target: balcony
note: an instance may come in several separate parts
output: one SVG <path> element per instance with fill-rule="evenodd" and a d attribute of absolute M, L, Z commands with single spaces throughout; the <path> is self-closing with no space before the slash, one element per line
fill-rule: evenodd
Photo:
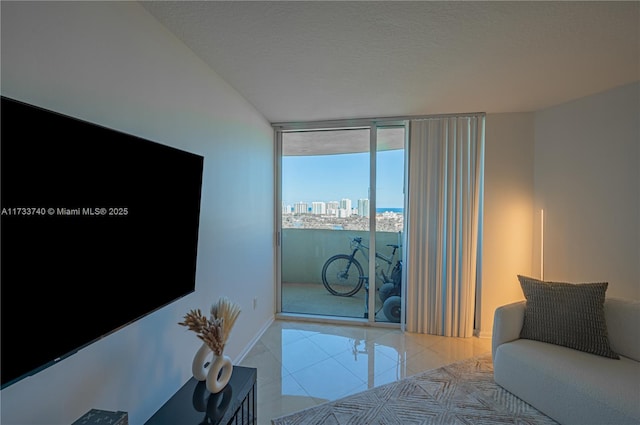
<path fill-rule="evenodd" d="M 369 232 L 365 230 L 340 230 L 309 228 L 282 228 L 282 313 L 359 319 L 363 321 L 368 317 L 365 286 L 354 295 L 347 297 L 331 295 L 322 283 L 322 268 L 326 261 L 335 254 L 352 254 L 351 239 L 361 237 L 364 245 L 369 247 Z M 383 304 L 377 292 L 384 281 L 379 272 L 389 275 L 396 262 L 402 258 L 402 247 L 397 250 L 394 257 L 390 258 L 393 248 L 386 245 L 401 245 L 401 232 L 376 232 L 376 244 L 377 252 L 390 259 L 390 264 L 382 259 L 377 259 L 376 299 L 375 322 L 392 322 L 382 309 Z M 369 273 L 369 264 L 362 252 L 358 252 L 355 257 L 361 265 L 366 277 Z"/>

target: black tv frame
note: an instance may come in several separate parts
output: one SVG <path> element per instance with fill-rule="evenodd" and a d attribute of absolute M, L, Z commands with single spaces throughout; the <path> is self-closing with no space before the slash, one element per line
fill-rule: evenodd
<path fill-rule="evenodd" d="M 195 285 L 204 156 L 199 155 L 6 97 L 1 96 L 0 183 L 1 291 L 0 372 L 2 389 L 55 364 L 84 348 L 194 291 Z"/>

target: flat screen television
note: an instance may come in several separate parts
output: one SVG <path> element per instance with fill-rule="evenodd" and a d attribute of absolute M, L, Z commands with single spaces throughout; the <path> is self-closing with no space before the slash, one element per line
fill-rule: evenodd
<path fill-rule="evenodd" d="M 0 129 L 1 187 L 1 263 L 1 348 L 0 365 L 1 387 L 5 388 L 66 358 L 79 350 L 194 291 L 195 282 L 203 164 L 202 156 L 91 123 L 2 96 Z"/>

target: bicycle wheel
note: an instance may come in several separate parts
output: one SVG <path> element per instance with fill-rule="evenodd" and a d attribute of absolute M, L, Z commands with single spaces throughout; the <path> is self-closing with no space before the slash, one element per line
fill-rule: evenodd
<path fill-rule="evenodd" d="M 384 302 L 383 307 L 383 312 L 387 319 L 391 322 L 399 323 L 401 318 L 401 296 L 391 296 Z"/>
<path fill-rule="evenodd" d="M 344 254 L 339 254 L 328 259 L 325 263 L 322 269 L 322 280 L 325 287 L 331 294 L 339 296 L 351 296 L 358 292 L 363 285 L 365 279 L 362 267 L 359 262 L 348 255 Z"/>

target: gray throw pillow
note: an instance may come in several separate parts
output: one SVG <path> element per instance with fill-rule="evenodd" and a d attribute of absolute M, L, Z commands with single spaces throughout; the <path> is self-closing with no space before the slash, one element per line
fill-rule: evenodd
<path fill-rule="evenodd" d="M 614 359 L 619 359 L 619 355 L 611 349 L 609 341 L 604 312 L 605 293 L 609 282 L 587 283 L 548 282 L 524 276 L 517 275 L 526 299 L 526 305 L 523 326 L 520 334 L 520 338 L 540 341 L 563 346 L 590 353 Z"/>

